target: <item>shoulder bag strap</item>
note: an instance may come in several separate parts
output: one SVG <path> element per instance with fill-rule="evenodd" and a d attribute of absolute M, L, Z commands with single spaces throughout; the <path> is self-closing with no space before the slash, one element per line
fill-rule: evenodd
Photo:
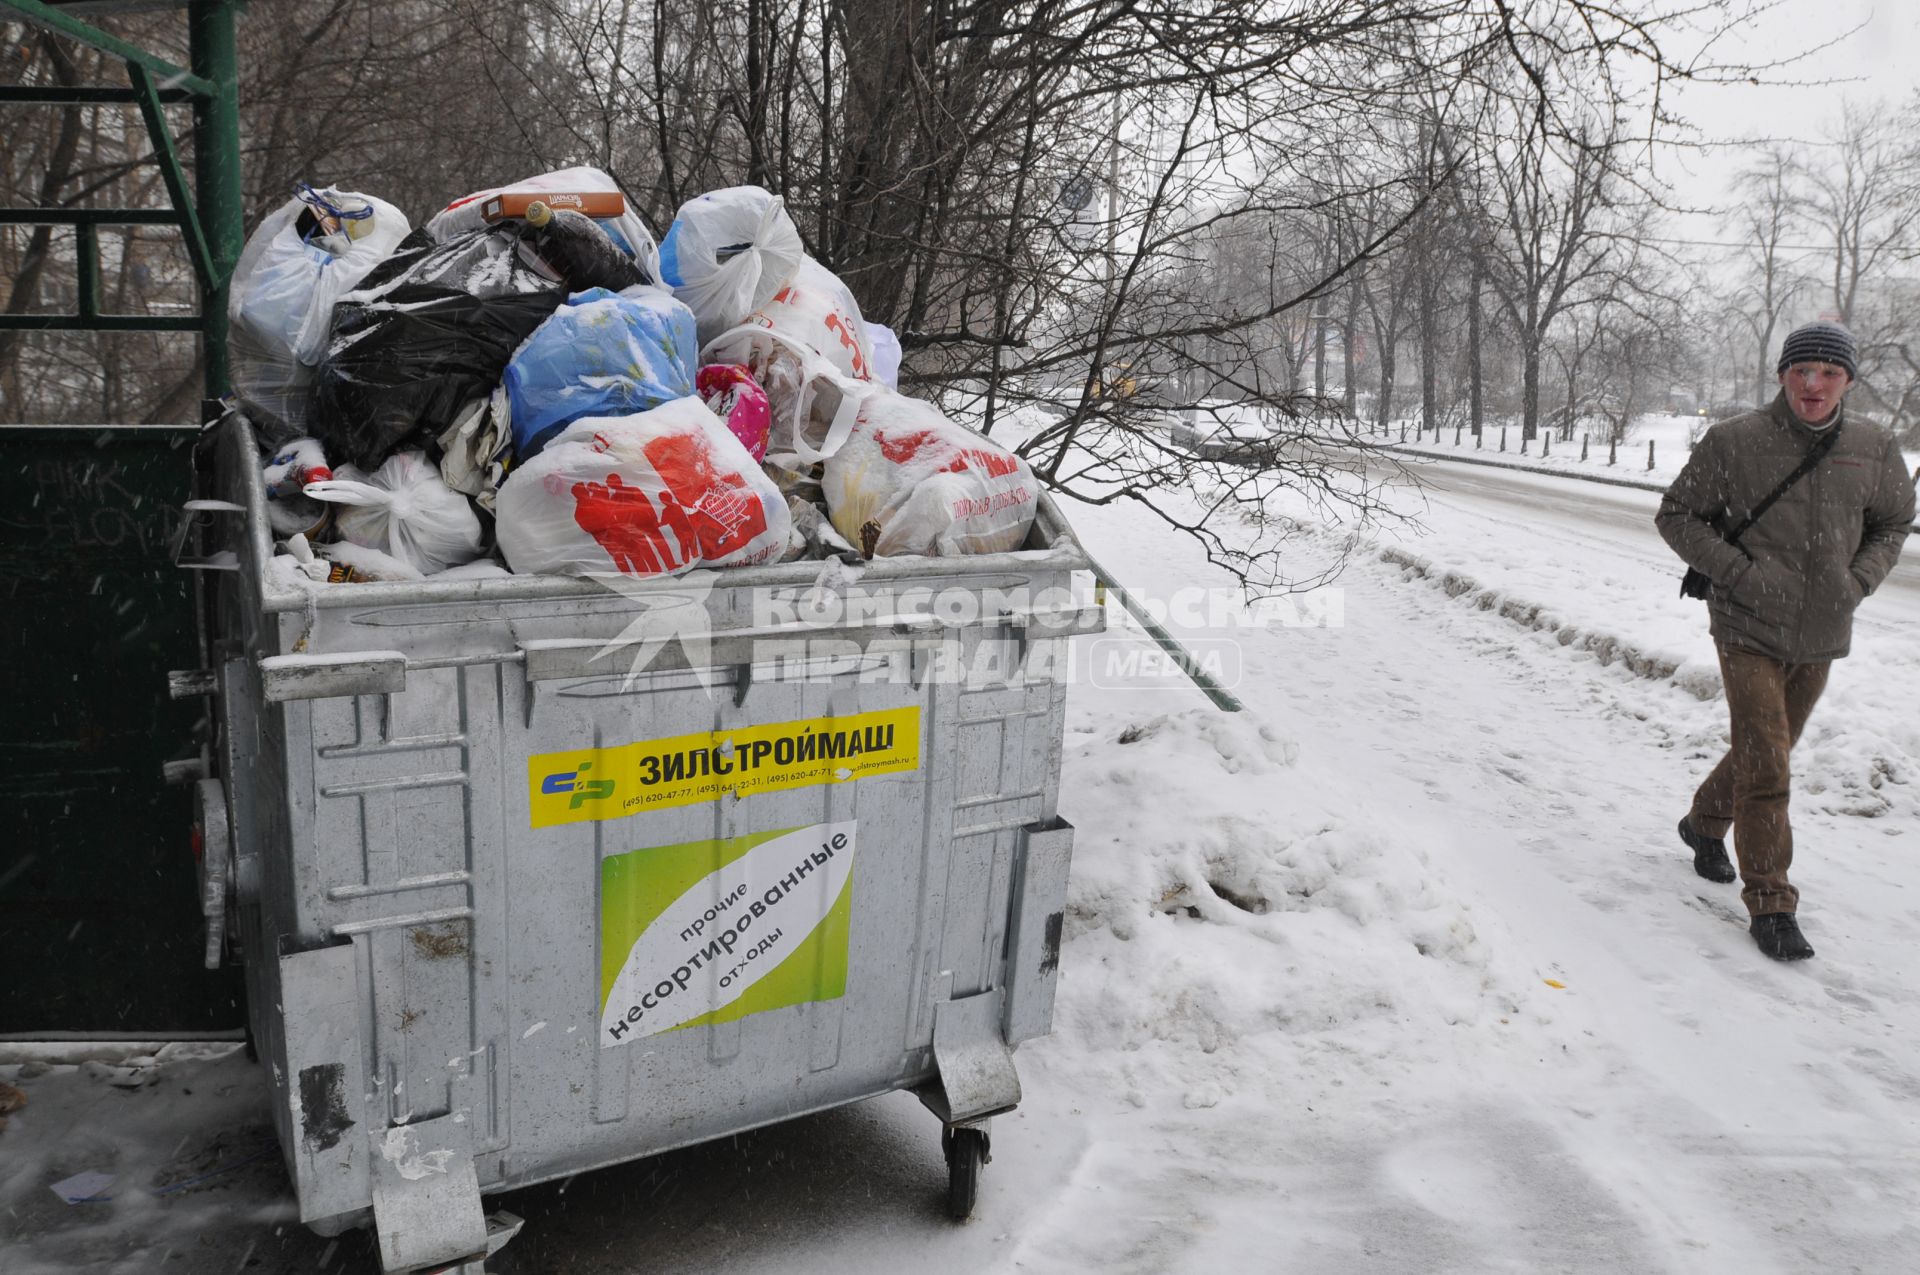
<path fill-rule="evenodd" d="M 1739 539 L 1756 521 L 1796 483 L 1814 469 L 1832 448 L 1838 437 L 1842 425 L 1838 422 L 1814 444 L 1799 463 L 1748 515 L 1726 538 L 1731 543 L 1738 543 Z"/>

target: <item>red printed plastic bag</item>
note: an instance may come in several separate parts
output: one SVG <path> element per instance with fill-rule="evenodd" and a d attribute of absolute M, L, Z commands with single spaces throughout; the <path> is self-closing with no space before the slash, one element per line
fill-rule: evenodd
<path fill-rule="evenodd" d="M 873 379 L 873 352 L 858 305 L 845 283 L 816 261 L 809 257 L 803 258 L 790 280 L 773 295 L 772 299 L 749 314 L 742 324 L 770 329 L 809 347 L 825 357 L 840 375 L 862 381 Z"/>
<path fill-rule="evenodd" d="M 739 566 L 774 561 L 787 546 L 791 525 L 785 499 L 723 422 L 699 400 L 690 396 L 632 416 L 587 418 L 574 422 L 530 461 L 512 470 L 496 496 L 497 540 L 515 573 L 654 575 L 676 573 L 697 566 Z"/>
<path fill-rule="evenodd" d="M 702 349 L 702 361 L 745 364 L 769 397 L 774 419 L 766 456 L 769 463 L 793 471 L 821 462 L 846 441 L 860 400 L 880 386 L 872 380 L 873 352 L 857 304 L 842 281 L 810 258 L 804 259 L 793 278 L 743 323 L 713 339 Z"/>
<path fill-rule="evenodd" d="M 1026 461 L 982 436 L 951 421 L 929 403 L 885 391 L 865 398 L 846 444 L 825 461 L 823 483 L 832 523 L 843 536 L 869 556 L 916 554 L 939 556 L 1002 552 L 1020 548 L 1033 521 L 1040 489 Z"/>

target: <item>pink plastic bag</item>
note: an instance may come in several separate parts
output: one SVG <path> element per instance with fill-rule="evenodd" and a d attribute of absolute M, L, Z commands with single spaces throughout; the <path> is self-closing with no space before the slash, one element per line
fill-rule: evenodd
<path fill-rule="evenodd" d="M 728 427 L 758 463 L 765 457 L 772 420 L 768 396 L 744 366 L 736 364 L 710 364 L 697 371 L 696 386 L 699 396 L 714 413 L 726 421 Z"/>

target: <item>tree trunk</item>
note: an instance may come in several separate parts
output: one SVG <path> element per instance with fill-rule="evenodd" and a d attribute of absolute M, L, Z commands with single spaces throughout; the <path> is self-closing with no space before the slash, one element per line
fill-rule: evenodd
<path fill-rule="evenodd" d="M 1354 341 L 1359 305 L 1358 281 L 1349 285 L 1346 309 L 1342 326 L 1343 348 L 1343 394 L 1345 411 L 1349 419 L 1357 419 L 1357 392 Z"/>
<path fill-rule="evenodd" d="M 1471 274 L 1468 296 L 1468 352 L 1471 432 L 1476 439 L 1482 435 L 1483 415 L 1483 376 L 1481 282 L 1477 262 Z"/>
<path fill-rule="evenodd" d="M 1313 327 L 1315 344 L 1314 359 L 1314 391 L 1316 400 L 1323 400 L 1325 395 L 1326 349 L 1327 327 L 1325 297 L 1315 299 L 1315 310 Z"/>
<path fill-rule="evenodd" d="M 1384 432 L 1389 428 L 1396 366 L 1395 342 L 1390 338 L 1383 342 L 1379 353 L 1380 365 L 1380 385 L 1376 416 L 1380 430 Z"/>
<path fill-rule="evenodd" d="M 764 0 L 747 0 L 747 46 L 745 52 L 745 73 L 747 81 L 747 106 L 743 121 L 749 147 L 749 160 L 745 184 L 757 186 L 766 186 L 768 169 L 764 145 L 767 110 L 766 72 L 763 45 L 766 39 Z"/>
<path fill-rule="evenodd" d="M 1438 345 L 1436 329 L 1437 321 L 1436 281 L 1430 256 L 1422 269 L 1420 295 L 1421 423 L 1422 430 L 1438 428 L 1436 351 Z"/>
<path fill-rule="evenodd" d="M 1540 337 L 1536 334 L 1528 334 L 1523 342 L 1522 429 L 1522 441 L 1529 441 L 1535 438 L 1538 430 L 1540 386 Z"/>

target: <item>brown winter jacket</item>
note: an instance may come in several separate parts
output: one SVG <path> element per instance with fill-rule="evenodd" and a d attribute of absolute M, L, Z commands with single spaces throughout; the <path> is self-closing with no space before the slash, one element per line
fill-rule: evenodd
<path fill-rule="evenodd" d="M 1838 659 L 1848 654 L 1854 608 L 1883 581 L 1899 557 L 1915 512 L 1915 494 L 1900 450 L 1888 431 L 1864 421 L 1847 419 L 1844 405 L 1833 427 L 1843 430 L 1829 452 L 1732 545 L 1714 528 L 1713 519 L 1731 531 L 1796 466 L 1822 433 L 1795 419 L 1781 393 L 1767 408 L 1719 423 L 1708 430 L 1665 495 L 1655 520 L 1661 536 L 1687 564 L 1705 573 L 1714 583 L 1708 605 L 1711 633 L 1717 642 L 1792 664 Z"/>

